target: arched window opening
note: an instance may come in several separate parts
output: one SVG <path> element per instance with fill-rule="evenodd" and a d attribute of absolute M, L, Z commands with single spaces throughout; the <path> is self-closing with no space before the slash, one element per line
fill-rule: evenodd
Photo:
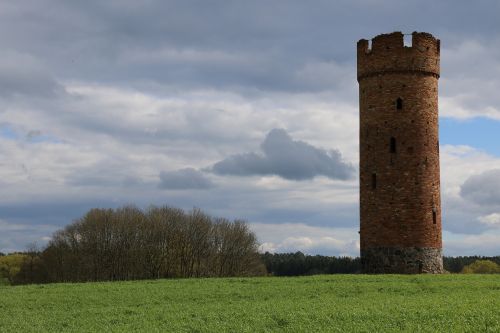
<path fill-rule="evenodd" d="M 433 224 L 437 224 L 437 213 L 436 208 L 433 208 L 432 214 L 433 218 Z"/>
<path fill-rule="evenodd" d="M 396 139 L 393 137 L 391 137 L 390 142 L 390 152 L 392 153 L 396 153 Z"/>
<path fill-rule="evenodd" d="M 398 110 L 402 110 L 403 108 L 403 100 L 401 98 L 397 98 L 396 103 L 396 109 Z"/>
<path fill-rule="evenodd" d="M 376 173 L 372 173 L 372 190 L 375 190 L 377 185 L 377 177 Z"/>

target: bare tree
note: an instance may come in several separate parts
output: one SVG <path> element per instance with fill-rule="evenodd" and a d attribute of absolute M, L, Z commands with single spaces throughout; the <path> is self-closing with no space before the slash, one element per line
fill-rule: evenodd
<path fill-rule="evenodd" d="M 238 220 L 231 222 L 226 219 L 212 217 L 195 208 L 187 213 L 177 208 L 152 206 L 144 211 L 130 205 L 115 209 L 92 209 L 81 218 L 54 234 L 46 249 L 41 253 L 36 250 L 31 251 L 40 261 L 46 272 L 45 280 L 54 282 L 65 281 L 94 281 L 157 278 L 182 277 L 236 276 L 265 274 L 258 255 L 256 238 L 244 221 Z M 31 270 L 36 270 L 34 265 Z"/>

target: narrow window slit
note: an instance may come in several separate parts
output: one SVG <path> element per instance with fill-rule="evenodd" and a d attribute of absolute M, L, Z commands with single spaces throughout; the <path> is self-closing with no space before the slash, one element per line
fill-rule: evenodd
<path fill-rule="evenodd" d="M 376 189 L 377 183 L 377 177 L 376 173 L 372 173 L 372 188 L 373 190 Z"/>
<path fill-rule="evenodd" d="M 390 153 L 396 153 L 396 139 L 393 137 L 391 137 L 390 142 Z"/>
<path fill-rule="evenodd" d="M 403 100 L 401 98 L 397 98 L 396 103 L 396 109 L 398 110 L 402 110 L 403 108 Z"/>

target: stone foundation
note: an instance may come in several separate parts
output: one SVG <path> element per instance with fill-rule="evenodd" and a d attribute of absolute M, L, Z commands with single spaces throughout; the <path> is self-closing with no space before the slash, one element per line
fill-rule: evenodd
<path fill-rule="evenodd" d="M 410 274 L 429 273 L 438 274 L 443 272 L 442 250 L 437 248 L 401 247 L 380 247 L 361 250 L 361 260 L 364 273 L 375 274 Z"/>

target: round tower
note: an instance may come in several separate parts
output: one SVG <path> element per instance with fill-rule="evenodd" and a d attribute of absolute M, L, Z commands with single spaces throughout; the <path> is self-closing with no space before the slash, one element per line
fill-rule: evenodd
<path fill-rule="evenodd" d="M 413 33 L 411 46 L 404 46 L 404 36 L 401 31 L 377 36 L 370 41 L 362 39 L 357 44 L 357 77 L 359 84 L 360 122 L 360 238 L 362 267 L 365 273 L 439 273 L 443 272 L 442 255 L 440 185 L 438 121 L 438 92 L 440 41 L 427 33 Z"/>

